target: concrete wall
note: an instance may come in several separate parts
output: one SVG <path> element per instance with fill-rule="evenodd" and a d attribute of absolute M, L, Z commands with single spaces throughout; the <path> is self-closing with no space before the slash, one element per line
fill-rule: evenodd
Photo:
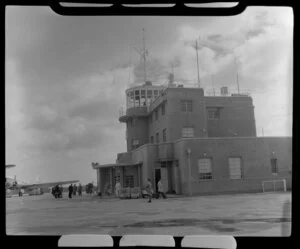
<path fill-rule="evenodd" d="M 200 89 L 176 88 L 172 88 L 165 91 L 165 95 L 157 99 L 153 104 L 152 111 L 150 115 L 152 115 L 152 123 L 149 122 L 149 137 L 154 135 L 154 142 L 156 137 L 156 132 L 159 132 L 160 142 L 163 142 L 162 130 L 166 128 L 166 142 L 173 141 L 181 137 L 183 127 L 194 127 L 194 135 L 197 137 L 201 137 L 205 136 L 203 129 L 207 129 L 206 124 L 206 112 L 204 106 L 203 91 Z M 193 111 L 187 113 L 181 111 L 181 100 L 193 100 Z M 161 108 L 161 103 L 165 103 L 165 115 L 162 115 Z M 155 120 L 155 110 L 158 110 L 158 120 Z"/>
<path fill-rule="evenodd" d="M 288 188 L 291 188 L 292 152 L 292 138 L 288 137 L 265 137 L 263 138 L 230 138 L 216 139 L 212 138 L 202 139 L 188 139 L 177 141 L 174 145 L 174 153 L 179 162 L 181 193 L 188 193 L 188 159 L 186 151 L 189 147 L 192 151 L 191 158 L 192 189 L 194 193 L 198 193 L 244 191 L 262 191 L 262 180 L 286 179 Z M 213 180 L 198 180 L 198 159 L 203 157 L 208 157 L 212 159 L 212 166 Z M 228 157 L 241 157 L 243 179 L 235 180 L 229 179 L 229 166 Z M 278 166 L 278 176 L 272 175 L 270 159 L 273 157 L 277 158 Z M 275 152 L 274 156 L 271 152 Z"/>
<path fill-rule="evenodd" d="M 152 114 L 152 122 L 150 122 L 150 118 L 148 116 L 149 134 L 149 143 L 151 143 L 150 138 L 152 135 L 154 138 L 154 143 L 156 143 L 156 133 L 159 132 L 159 139 L 161 144 L 163 141 L 163 129 L 167 128 L 166 133 L 166 137 L 167 141 L 170 141 L 170 131 L 168 125 L 169 127 L 169 117 L 167 109 L 168 109 L 169 104 L 166 100 L 166 102 L 164 102 L 165 106 L 165 113 L 166 114 L 162 115 L 161 101 L 160 104 L 154 109 L 155 110 L 148 115 L 151 116 Z M 156 120 L 155 115 L 155 111 L 157 110 L 158 112 L 158 120 Z"/>
<path fill-rule="evenodd" d="M 128 122 L 126 123 L 127 133 L 127 151 L 131 151 L 132 149 L 132 141 L 135 140 L 139 140 L 139 144 L 140 146 L 149 142 L 148 140 L 149 136 L 148 129 L 148 118 L 146 117 L 135 117 L 133 121 L 132 119 L 133 125 L 131 128 L 130 122 Z"/>
<path fill-rule="evenodd" d="M 256 136 L 256 132 L 253 101 L 251 97 L 205 97 L 205 102 L 206 108 L 215 107 L 220 109 L 220 120 L 212 120 L 208 119 L 207 122 L 208 133 L 208 137 L 232 137 L 236 136 L 241 137 L 247 137 Z M 238 135 L 234 135 L 235 132 Z"/>
<path fill-rule="evenodd" d="M 142 162 L 141 172 L 142 184 L 143 187 L 146 187 L 147 179 L 150 178 L 152 182 L 154 181 L 153 174 L 153 170 L 157 165 L 158 167 L 157 160 L 157 145 L 147 144 L 146 144 L 132 151 L 132 159 L 134 163 L 137 163 Z"/>

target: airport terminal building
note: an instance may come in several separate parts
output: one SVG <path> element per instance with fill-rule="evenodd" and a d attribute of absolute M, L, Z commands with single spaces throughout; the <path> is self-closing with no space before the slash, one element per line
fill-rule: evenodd
<path fill-rule="evenodd" d="M 205 194 L 239 192 L 263 192 L 263 187 L 278 188 L 283 188 L 284 182 L 287 189 L 291 189 L 292 153 L 292 137 L 257 137 L 253 101 L 249 94 L 229 94 L 226 87 L 221 88 L 221 93 L 213 96 L 205 96 L 203 88 L 186 88 L 181 85 L 157 86 L 147 82 L 143 85 L 126 89 L 126 110 L 120 110 L 119 121 L 126 124 L 127 152 L 119 153 L 115 163 L 101 165 L 97 163 L 92 163 L 92 167 L 97 171 L 97 180 L 98 190 L 101 194 L 114 193 L 114 187 L 117 180 L 120 180 L 122 188 L 131 187 L 145 188 L 148 177 L 152 181 L 155 191 L 157 182 L 161 177 L 166 193 L 183 194 Z"/>

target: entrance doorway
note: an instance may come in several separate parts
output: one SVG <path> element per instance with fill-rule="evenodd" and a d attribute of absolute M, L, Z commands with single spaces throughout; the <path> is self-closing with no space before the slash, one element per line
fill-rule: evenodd
<path fill-rule="evenodd" d="M 161 175 L 161 169 L 159 168 L 155 168 L 155 191 L 157 194 L 158 190 L 157 186 L 159 179 L 160 181 Z"/>

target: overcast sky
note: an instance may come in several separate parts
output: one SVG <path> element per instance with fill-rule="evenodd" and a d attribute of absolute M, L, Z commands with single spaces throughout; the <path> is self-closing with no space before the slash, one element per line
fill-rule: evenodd
<path fill-rule="evenodd" d="M 266 136 L 291 136 L 292 127 L 293 13 L 291 8 L 270 8 L 256 7 L 248 8 L 243 14 L 232 17 L 85 17 L 59 16 L 46 7 L 6 7 L 6 14 L 6 164 L 16 164 L 17 168 L 7 169 L 7 175 L 12 176 L 17 175 L 17 179 L 29 182 L 35 182 L 37 178 L 42 182 L 49 181 L 79 179 L 84 184 L 96 179 L 96 173 L 91 166 L 91 162 L 115 163 L 117 153 L 126 152 L 125 125 L 118 121 L 119 107 L 125 104 L 125 89 L 131 84 L 139 84 L 142 80 L 142 66 L 139 55 L 134 48 L 142 49 L 142 29 L 145 28 L 146 44 L 149 52 L 148 73 L 150 79 L 158 83 L 165 83 L 173 63 L 175 80 L 184 84 L 194 84 L 197 78 L 195 40 L 199 37 L 199 55 L 201 84 L 208 93 L 214 87 L 218 91 L 221 86 L 228 86 L 230 90 L 236 90 L 236 72 L 238 67 L 240 88 L 250 90 L 254 102 L 257 131 L 258 136 L 262 136 L 262 127 Z M 237 68 L 233 58 L 237 58 Z"/>

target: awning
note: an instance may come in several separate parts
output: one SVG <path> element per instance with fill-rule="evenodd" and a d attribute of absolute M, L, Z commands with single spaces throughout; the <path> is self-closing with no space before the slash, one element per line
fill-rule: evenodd
<path fill-rule="evenodd" d="M 101 165 L 97 163 L 92 163 L 92 165 L 93 169 L 106 168 L 122 167 L 129 166 L 135 166 L 142 165 L 142 162 L 137 162 L 139 163 L 125 163 L 109 164 L 101 164 Z"/>
<path fill-rule="evenodd" d="M 174 158 L 159 158 L 155 161 L 158 163 L 165 162 L 171 162 L 175 160 Z"/>

